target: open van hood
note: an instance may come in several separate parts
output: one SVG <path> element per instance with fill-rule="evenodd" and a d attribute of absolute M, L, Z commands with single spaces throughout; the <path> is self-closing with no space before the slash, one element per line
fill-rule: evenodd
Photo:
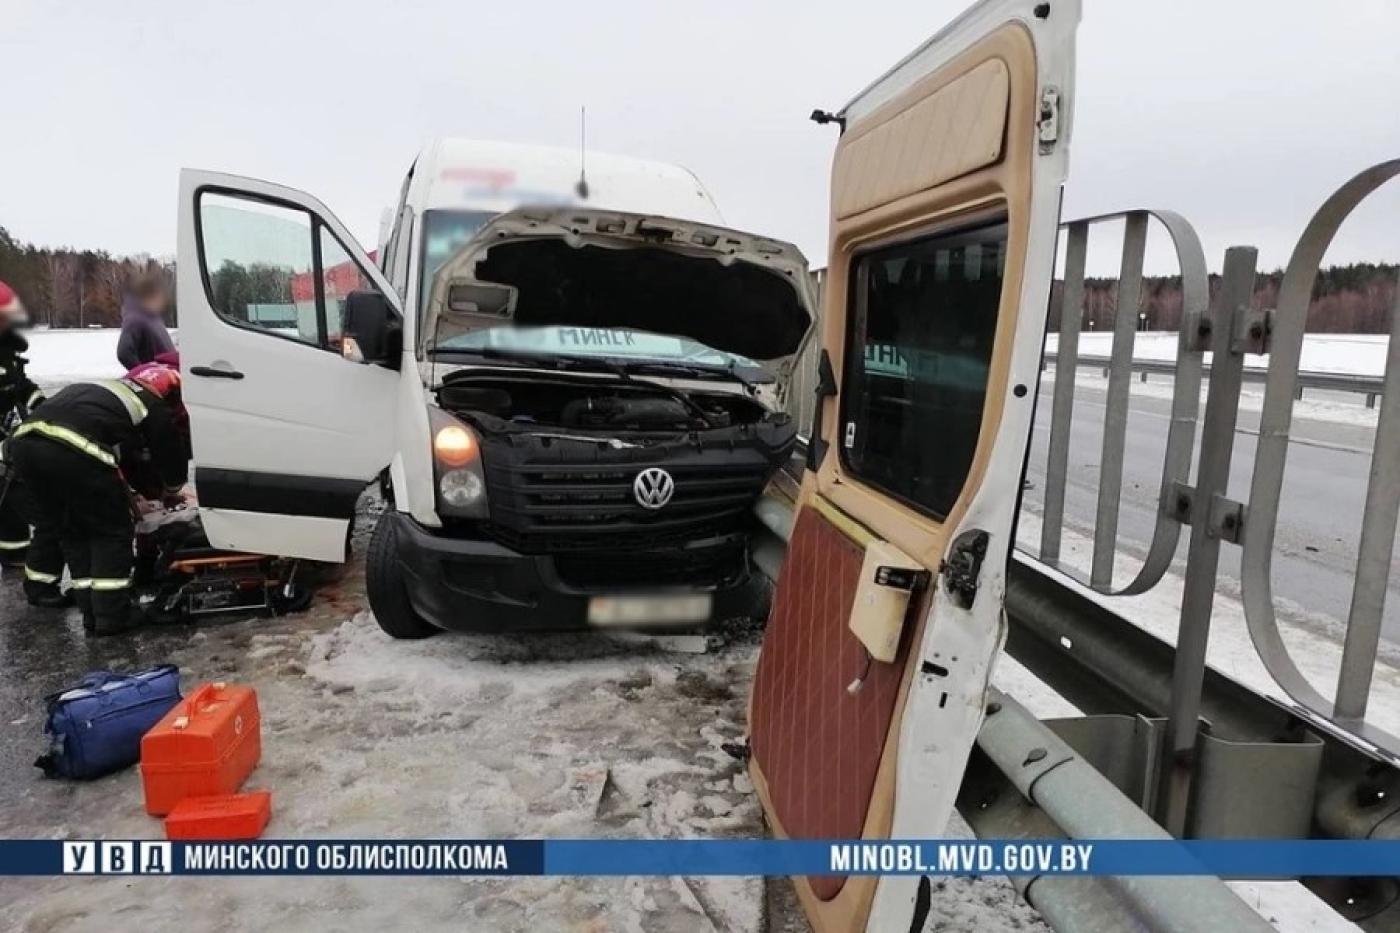
<path fill-rule="evenodd" d="M 434 275 L 422 328 L 422 350 L 426 353 L 463 334 L 499 326 L 539 327 L 620 328 L 694 340 L 718 350 L 765 363 L 783 382 L 811 326 L 816 294 L 802 252 L 790 244 L 717 226 L 654 216 L 584 208 L 523 208 L 500 215 L 485 225 Z M 515 288 L 511 310 L 482 311 L 449 299 L 451 287 L 490 282 Z"/>

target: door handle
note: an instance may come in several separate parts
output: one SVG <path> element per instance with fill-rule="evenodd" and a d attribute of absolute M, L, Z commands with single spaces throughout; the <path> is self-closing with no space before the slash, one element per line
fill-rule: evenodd
<path fill-rule="evenodd" d="M 219 369 L 203 366 L 195 366 L 190 369 L 191 375 L 203 377 L 239 380 L 244 379 L 244 373 L 234 370 Z"/>

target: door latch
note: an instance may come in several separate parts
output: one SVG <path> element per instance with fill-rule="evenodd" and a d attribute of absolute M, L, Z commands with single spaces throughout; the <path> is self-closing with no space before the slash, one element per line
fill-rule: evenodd
<path fill-rule="evenodd" d="M 990 535 L 984 530 L 975 529 L 964 533 L 955 539 L 947 557 L 940 567 L 940 573 L 943 578 L 945 587 L 956 603 L 963 609 L 971 609 L 978 591 L 980 572 L 985 558 Z"/>
<path fill-rule="evenodd" d="M 1053 151 L 1060 134 L 1060 93 L 1058 87 L 1048 86 L 1042 89 L 1038 118 L 1036 123 L 1040 154 L 1047 155 Z"/>

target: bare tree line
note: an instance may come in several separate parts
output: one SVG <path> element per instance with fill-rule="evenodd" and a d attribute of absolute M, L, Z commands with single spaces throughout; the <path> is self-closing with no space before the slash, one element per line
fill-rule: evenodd
<path fill-rule="evenodd" d="M 1358 263 L 1348 265 L 1326 267 L 1320 271 L 1308 312 L 1307 331 L 1323 333 L 1388 333 L 1397 298 L 1397 265 Z M 1180 277 L 1144 277 L 1140 305 L 1132 312 L 1137 319 L 1139 329 L 1170 331 L 1178 330 L 1183 312 Z M 1085 280 L 1085 297 L 1080 316 L 1081 330 L 1112 330 L 1118 317 L 1118 283 L 1115 279 L 1091 278 Z M 1274 309 L 1283 277 L 1282 269 L 1258 275 L 1253 300 L 1254 308 Z M 1063 282 L 1057 280 L 1053 286 L 1048 329 L 1059 332 L 1063 313 Z M 1212 298 L 1220 286 L 1219 276 L 1209 278 Z"/>
<path fill-rule="evenodd" d="M 40 247 L 14 239 L 5 228 L 0 227 L 0 278 L 17 291 L 34 323 L 56 327 L 116 326 L 119 322 L 123 296 L 136 280 L 145 277 L 156 277 L 164 280 L 172 297 L 174 293 L 174 263 L 147 255 L 113 256 L 104 251 Z"/>

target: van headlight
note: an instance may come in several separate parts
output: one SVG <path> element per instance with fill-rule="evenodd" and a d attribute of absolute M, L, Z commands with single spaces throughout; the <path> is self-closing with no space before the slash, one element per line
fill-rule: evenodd
<path fill-rule="evenodd" d="M 471 428 L 440 408 L 429 408 L 429 416 L 437 496 L 440 509 L 446 515 L 469 518 L 484 518 L 488 515 L 485 477 L 482 465 L 480 441 Z"/>

